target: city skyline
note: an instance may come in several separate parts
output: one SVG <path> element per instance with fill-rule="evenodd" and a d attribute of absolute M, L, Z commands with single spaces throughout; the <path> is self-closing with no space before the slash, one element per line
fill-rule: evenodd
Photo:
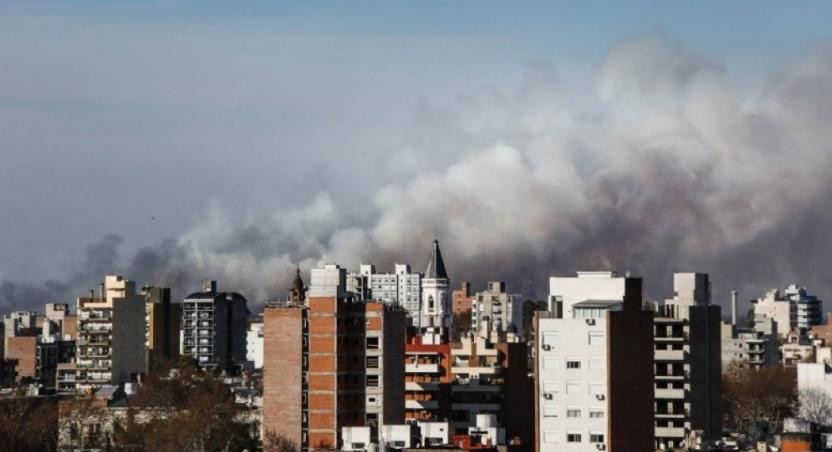
<path fill-rule="evenodd" d="M 740 2 L 708 10 L 692 6 L 658 7 L 653 3 L 578 6 L 544 5 L 504 9 L 492 3 L 441 8 L 398 4 L 276 6 L 259 3 L 233 8 L 214 3 L 163 2 L 119 5 L 8 2 L 2 6 L 4 82 L 0 94 L 4 164 L 0 174 L 0 201 L 10 209 L 0 230 L 0 306 L 9 311 L 82 295 L 102 274 L 123 273 L 136 280 L 172 286 L 180 299 L 206 275 L 261 301 L 289 286 L 296 264 L 306 269 L 331 261 L 353 268 L 363 262 L 390 269 L 396 261 L 419 267 L 424 258 L 421 244 L 438 228 L 457 281 L 505 280 L 520 293 L 541 296 L 549 275 L 596 269 L 647 275 L 647 295 L 658 299 L 669 291 L 672 271 L 700 271 L 714 274 L 714 302 L 726 306 L 730 290 L 739 289 L 742 311 L 766 290 L 796 282 L 824 295 L 832 283 L 819 268 L 830 250 L 822 235 L 832 220 L 823 209 L 829 192 L 828 132 L 820 119 L 832 91 L 825 82 L 832 69 L 823 5 L 759 7 Z"/>

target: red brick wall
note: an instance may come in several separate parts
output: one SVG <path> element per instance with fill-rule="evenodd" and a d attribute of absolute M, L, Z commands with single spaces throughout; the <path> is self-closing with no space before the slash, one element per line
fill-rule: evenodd
<path fill-rule="evenodd" d="M 327 384 L 327 380 L 332 381 L 331 385 L 339 390 L 337 379 L 337 338 L 339 314 L 339 310 L 343 310 L 344 303 L 339 303 L 336 297 L 310 297 L 308 301 L 309 307 L 309 339 L 310 343 L 309 360 L 309 379 L 314 378 L 320 386 L 314 389 L 309 387 L 309 443 L 311 447 L 321 447 L 326 444 L 337 448 L 338 425 L 336 412 L 338 408 L 337 392 L 323 389 Z"/>
<path fill-rule="evenodd" d="M 262 413 L 263 417 L 263 434 L 272 431 L 283 436 L 300 446 L 302 441 L 302 308 L 265 308 L 264 313 L 264 345 L 263 384 L 264 396 Z"/>
<path fill-rule="evenodd" d="M 11 337 L 7 338 L 7 346 L 6 355 L 8 360 L 17 360 L 16 371 L 16 381 L 19 382 L 22 378 L 27 377 L 36 378 L 36 350 L 37 336 L 24 336 L 22 337 Z"/>

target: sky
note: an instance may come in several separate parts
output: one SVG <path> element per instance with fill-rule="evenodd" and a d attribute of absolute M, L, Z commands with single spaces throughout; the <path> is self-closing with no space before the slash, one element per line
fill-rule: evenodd
<path fill-rule="evenodd" d="M 305 2 L 119 1 L 29 2 L 7 1 L 0 3 L 0 158 L 0 308 L 33 307 L 52 301 L 71 301 L 108 273 L 118 271 L 145 284 L 170 284 L 181 297 L 205 275 L 259 303 L 284 291 L 296 263 L 305 269 L 329 260 L 353 268 L 363 261 L 424 265 L 433 231 L 438 232 L 453 280 L 507 279 L 510 289 L 545 296 L 547 275 L 588 267 L 630 270 L 645 276 L 650 296 L 669 297 L 670 271 L 711 271 L 717 299 L 737 287 L 745 300 L 791 282 L 806 284 L 822 297 L 832 291 L 832 278 L 816 268 L 830 249 L 816 243 L 829 219 L 821 211 L 832 182 L 824 122 L 831 94 L 829 2 L 471 2 Z"/>

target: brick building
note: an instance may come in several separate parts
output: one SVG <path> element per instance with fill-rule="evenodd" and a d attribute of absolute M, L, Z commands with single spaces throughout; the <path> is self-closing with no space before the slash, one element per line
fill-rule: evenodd
<path fill-rule="evenodd" d="M 341 427 L 370 425 L 373 437 L 377 437 L 379 424 L 400 424 L 404 422 L 404 353 L 406 314 L 401 308 L 374 301 L 352 300 L 344 288 L 345 271 L 337 266 L 327 266 L 322 269 L 313 269 L 310 289 L 306 304 L 291 303 L 269 306 L 264 311 L 264 380 L 263 433 L 274 432 L 296 443 L 303 451 L 339 447 Z"/>

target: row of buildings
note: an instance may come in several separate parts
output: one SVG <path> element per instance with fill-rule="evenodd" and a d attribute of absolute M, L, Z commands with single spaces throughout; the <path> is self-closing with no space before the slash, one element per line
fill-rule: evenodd
<path fill-rule="evenodd" d="M 424 273 L 412 272 L 408 266 L 396 265 L 395 273 L 381 274 L 367 264 L 354 274 L 333 263 L 311 270 L 308 288 L 298 271 L 286 299 L 267 304 L 261 316 L 252 316 L 242 294 L 219 291 L 215 281 L 205 281 L 201 289 L 175 304 L 167 288 L 141 287 L 119 276 L 107 276 L 98 291 L 77 299 L 75 315 L 67 305 L 47 305 L 44 314 L 17 312 L 4 317 L 4 365 L 1 376 L 67 395 L 134 383 L 161 362 L 188 359 L 200 367 L 221 371 L 245 368 L 263 380 L 240 391 L 254 396 L 260 434 L 276 434 L 308 450 L 332 448 L 363 451 L 371 447 L 455 447 L 465 449 L 511 448 L 518 450 L 644 450 L 705 447 L 718 443 L 723 436 L 721 380 L 723 371 L 735 362 L 748 366 L 791 365 L 826 355 L 818 350 L 821 301 L 794 285 L 754 301 L 748 324 L 740 325 L 737 319 L 737 294 L 733 293 L 730 321 L 723 321 L 719 305 L 712 304 L 710 275 L 699 273 L 675 273 L 673 297 L 657 302 L 643 299 L 642 279 L 602 271 L 550 278 L 546 308 L 525 319 L 523 298 L 507 292 L 505 282 L 490 281 L 484 290 L 474 293 L 467 282 L 452 289 L 438 241 L 434 241 Z"/>

